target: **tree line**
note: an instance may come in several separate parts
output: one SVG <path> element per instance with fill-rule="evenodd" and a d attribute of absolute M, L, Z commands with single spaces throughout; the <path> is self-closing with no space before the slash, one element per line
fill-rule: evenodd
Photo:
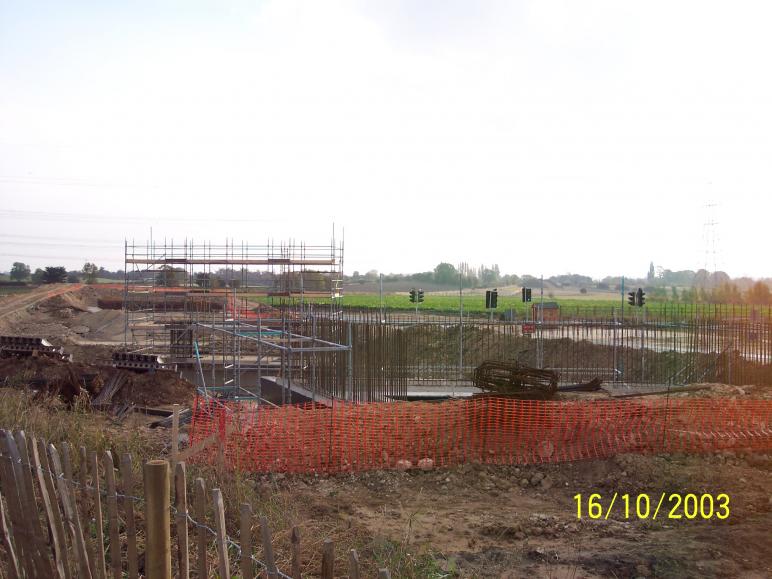
<path fill-rule="evenodd" d="M 10 279 L 15 282 L 29 282 L 33 284 L 76 283 L 96 283 L 98 278 L 123 279 L 123 272 L 110 272 L 87 261 L 80 270 L 68 270 L 62 266 L 48 266 L 44 268 L 38 268 L 32 271 L 29 265 L 19 262 L 14 262 L 9 273 Z"/>
<path fill-rule="evenodd" d="M 697 303 L 771 305 L 772 297 L 768 280 L 755 280 L 745 277 L 732 280 L 726 273 L 719 271 L 711 273 L 703 269 L 695 271 L 687 270 L 674 272 L 661 268 L 655 268 L 653 262 L 646 277 L 624 280 L 626 288 L 643 287 L 649 300 Z M 419 283 L 432 283 L 450 288 L 490 288 L 498 286 L 519 285 L 538 288 L 541 279 L 530 275 L 502 274 L 498 264 L 473 267 L 464 262 L 457 267 L 447 262 L 440 262 L 433 270 L 409 274 L 383 274 L 384 282 L 407 281 Z M 111 271 L 87 261 L 80 270 L 68 270 L 62 266 L 49 266 L 32 271 L 29 265 L 15 261 L 9 274 L 12 281 L 39 284 L 64 283 L 95 283 L 100 279 L 124 281 L 124 270 Z M 242 278 L 251 285 L 271 282 L 270 272 L 237 270 L 222 268 L 214 272 L 197 272 L 192 281 L 199 287 L 209 289 L 238 286 Z M 597 281 L 583 275 L 570 273 L 544 278 L 550 286 L 579 288 L 583 294 L 590 289 L 622 291 L 622 276 L 609 276 Z M 181 285 L 185 282 L 186 270 L 166 265 L 155 274 L 155 285 L 171 287 Z M 344 279 L 349 282 L 376 282 L 381 277 L 376 269 L 362 274 L 356 271 Z"/>

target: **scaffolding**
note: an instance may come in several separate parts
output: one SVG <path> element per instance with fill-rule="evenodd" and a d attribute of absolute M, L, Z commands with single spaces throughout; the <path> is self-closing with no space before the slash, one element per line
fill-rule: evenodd
<path fill-rule="evenodd" d="M 326 318 L 337 318 L 341 309 L 343 270 L 343 241 L 336 241 L 334 234 L 327 245 L 310 245 L 295 241 L 259 245 L 229 241 L 222 245 L 185 239 L 183 243 L 147 241 L 143 244 L 125 241 L 124 294 L 125 323 L 124 340 L 126 352 L 160 355 L 172 365 L 190 373 L 202 393 L 231 398 L 248 398 L 267 401 L 263 394 L 265 379 L 272 381 L 281 392 L 281 402 L 291 402 L 293 389 L 314 399 L 348 397 L 345 373 L 335 373 L 326 380 L 314 380 L 319 375 L 313 363 L 331 364 L 325 357 L 337 358 L 351 349 L 332 336 L 327 339 L 301 333 L 309 327 L 315 311 L 324 310 Z M 333 368 L 344 363 L 333 359 Z"/>

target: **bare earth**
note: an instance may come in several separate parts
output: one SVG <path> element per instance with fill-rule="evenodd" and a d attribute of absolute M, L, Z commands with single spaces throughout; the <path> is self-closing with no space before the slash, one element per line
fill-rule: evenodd
<path fill-rule="evenodd" d="M 771 456 L 722 454 L 706 456 L 647 456 L 625 455 L 608 460 L 522 468 L 474 465 L 428 472 L 374 472 L 355 476 L 320 478 L 278 476 L 261 479 L 258 488 L 292 494 L 304 517 L 327 519 L 332 526 L 356 528 L 371 538 L 374 546 L 385 539 L 403 544 L 411 554 L 433 553 L 439 568 L 463 577 L 735 577 L 758 578 L 772 576 L 772 492 L 770 482 Z M 669 520 L 660 514 L 657 521 L 624 519 L 623 510 L 615 508 L 608 520 L 577 520 L 575 494 L 601 493 L 606 507 L 614 492 L 654 495 L 654 505 L 661 493 L 730 494 L 730 517 L 726 520 Z"/>

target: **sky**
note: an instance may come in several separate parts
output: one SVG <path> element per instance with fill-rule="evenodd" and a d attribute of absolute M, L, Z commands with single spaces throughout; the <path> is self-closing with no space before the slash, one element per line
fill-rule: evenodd
<path fill-rule="evenodd" d="M 772 204 L 772 77 L 770 73 L 772 4 L 767 2 L 657 1 L 354 1 L 20 1 L 0 0 L 0 272 L 15 262 L 80 268 L 86 260 L 111 269 L 123 266 L 123 239 L 188 239 L 258 243 L 291 239 L 321 244 L 345 236 L 345 272 L 376 270 L 386 273 L 431 270 L 438 263 L 498 264 L 503 273 L 645 276 L 650 262 L 672 270 L 716 267 L 734 276 L 772 276 L 766 254 Z"/>

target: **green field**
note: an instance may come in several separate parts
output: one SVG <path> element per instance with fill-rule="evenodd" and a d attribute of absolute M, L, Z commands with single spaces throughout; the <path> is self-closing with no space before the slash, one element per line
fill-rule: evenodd
<path fill-rule="evenodd" d="M 592 316 L 595 309 L 598 315 L 608 315 L 612 307 L 621 309 L 622 301 L 621 295 L 616 299 L 604 299 L 565 297 L 558 296 L 551 298 L 545 296 L 544 301 L 558 302 L 564 316 L 571 313 Z M 418 306 L 419 311 L 450 313 L 459 311 L 459 295 L 444 295 L 426 294 L 425 301 Z M 645 309 L 652 314 L 661 314 L 677 311 L 686 312 L 696 310 L 709 311 L 715 307 L 710 304 L 684 304 L 667 301 L 652 301 L 647 299 Z M 532 303 L 523 305 L 519 295 L 500 296 L 495 314 L 503 314 L 512 308 L 518 317 L 522 317 L 526 308 L 539 302 L 539 295 L 535 295 Z M 343 297 L 342 302 L 344 306 L 376 309 L 380 307 L 380 299 L 378 294 L 348 294 Z M 390 310 L 415 311 L 415 304 L 411 304 L 407 293 L 384 295 L 383 302 L 384 307 Z M 469 293 L 463 295 L 464 311 L 485 314 L 485 294 Z M 279 299 L 249 297 L 250 301 L 279 304 Z M 306 299 L 307 302 L 329 303 L 329 299 Z M 640 308 L 632 308 L 625 301 L 625 311 L 626 315 Z"/>

